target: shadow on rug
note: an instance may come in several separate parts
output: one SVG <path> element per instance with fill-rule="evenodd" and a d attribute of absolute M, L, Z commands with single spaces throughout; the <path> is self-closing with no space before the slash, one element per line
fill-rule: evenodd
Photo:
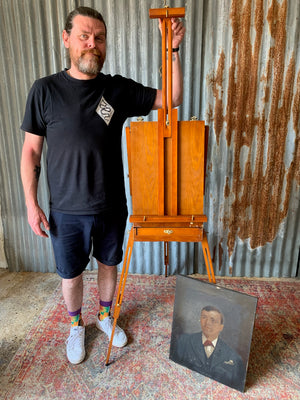
<path fill-rule="evenodd" d="M 295 400 L 300 399 L 300 343 L 299 336 L 300 324 L 299 315 L 300 303 L 299 282 L 288 280 L 258 280 L 230 278 L 217 278 L 217 285 L 258 297 L 258 303 L 248 368 L 245 393 L 241 393 L 179 365 L 169 360 L 169 353 L 176 282 L 176 276 L 128 275 L 120 317 L 118 322 L 128 335 L 128 345 L 121 349 L 112 348 L 109 367 L 105 366 L 108 341 L 103 333 L 97 330 L 94 322 L 98 309 L 98 296 L 95 272 L 88 272 L 84 274 L 85 285 L 83 315 L 86 326 L 86 346 L 87 354 L 83 363 L 75 366 L 67 362 L 65 351 L 65 341 L 69 333 L 69 321 L 64 304 L 60 287 L 57 288 L 22 345 L 1 378 L 0 397 L 7 400 L 62 399 L 96 400 L 139 399 L 254 399 L 288 399 Z M 206 277 L 199 278 L 207 281 Z"/>

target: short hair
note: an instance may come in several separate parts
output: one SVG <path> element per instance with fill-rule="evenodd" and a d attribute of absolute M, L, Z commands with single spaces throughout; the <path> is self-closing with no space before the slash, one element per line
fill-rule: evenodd
<path fill-rule="evenodd" d="M 100 21 L 104 24 L 105 28 L 105 37 L 107 31 L 105 22 L 103 17 L 98 11 L 94 9 L 89 7 L 79 6 L 71 12 L 69 14 L 67 17 L 65 24 L 65 31 L 69 34 L 70 34 L 73 27 L 73 20 L 75 16 L 80 15 L 90 17 L 96 19 Z"/>
<path fill-rule="evenodd" d="M 206 312 L 214 311 L 220 314 L 221 318 L 221 323 L 223 326 L 224 322 L 224 317 L 221 311 L 217 308 L 213 306 L 209 305 L 204 307 L 203 307 L 201 311 L 202 314 L 202 311 L 208 311 Z"/>

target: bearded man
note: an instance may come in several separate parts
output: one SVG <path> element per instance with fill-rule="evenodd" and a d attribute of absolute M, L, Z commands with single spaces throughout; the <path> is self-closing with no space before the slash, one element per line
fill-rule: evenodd
<path fill-rule="evenodd" d="M 48 237 L 45 230 L 49 230 L 53 246 L 57 270 L 62 279 L 62 291 L 71 322 L 70 334 L 67 343 L 67 356 L 70 363 L 77 364 L 85 359 L 84 337 L 85 328 L 82 316 L 83 286 L 82 274 L 88 264 L 91 251 L 98 264 L 99 311 L 95 324 L 110 340 L 113 323 L 110 312 L 117 281 L 117 266 L 122 260 L 122 249 L 127 212 L 121 149 L 121 139 L 123 124 L 128 117 L 147 115 L 151 110 L 162 107 L 162 90 L 146 87 L 132 80 L 119 76 L 104 75 L 101 71 L 106 55 L 106 25 L 102 16 L 98 11 L 88 7 L 79 7 L 68 15 L 62 36 L 63 42 L 70 55 L 70 68 L 53 75 L 36 80 L 28 96 L 24 118 L 21 128 L 25 133 L 21 162 L 21 173 L 29 224 L 36 235 Z M 182 76 L 178 51 L 186 29 L 178 19 L 172 19 L 173 107 L 178 106 L 182 100 Z M 50 197 L 50 214 L 48 219 L 39 204 L 37 194 L 41 158 L 44 139 L 47 139 L 47 173 Z M 117 325 L 112 344 L 118 347 L 126 346 L 127 341 L 126 333 Z"/>

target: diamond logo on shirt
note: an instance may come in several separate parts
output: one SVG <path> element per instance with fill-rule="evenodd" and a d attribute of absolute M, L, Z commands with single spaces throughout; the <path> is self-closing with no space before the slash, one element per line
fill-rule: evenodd
<path fill-rule="evenodd" d="M 103 96 L 102 97 L 100 101 L 96 110 L 97 114 L 102 118 L 107 125 L 108 126 L 114 113 L 114 110 L 112 106 L 105 100 Z"/>

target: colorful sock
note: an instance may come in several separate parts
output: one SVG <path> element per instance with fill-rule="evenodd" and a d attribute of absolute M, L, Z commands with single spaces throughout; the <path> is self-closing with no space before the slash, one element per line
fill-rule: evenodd
<path fill-rule="evenodd" d="M 113 301 L 107 302 L 100 300 L 99 304 L 100 304 L 99 312 L 98 317 L 101 322 L 103 320 L 110 315 L 110 309 Z"/>
<path fill-rule="evenodd" d="M 79 326 L 83 326 L 83 323 L 81 313 L 81 307 L 79 310 L 72 312 L 68 311 L 69 316 L 70 314 L 71 320 L 72 327 Z"/>

